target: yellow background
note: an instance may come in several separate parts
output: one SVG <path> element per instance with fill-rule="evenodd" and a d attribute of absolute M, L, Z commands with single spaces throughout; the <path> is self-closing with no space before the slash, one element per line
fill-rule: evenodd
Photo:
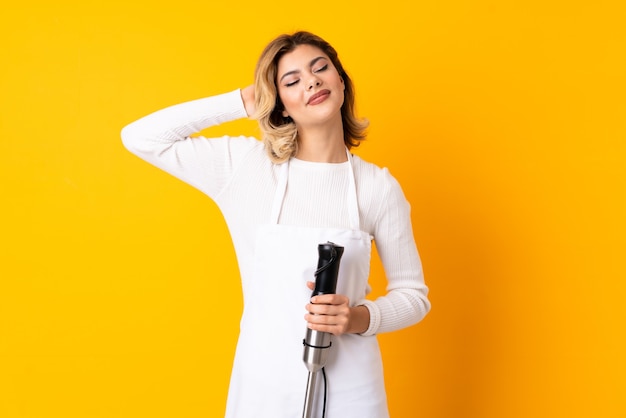
<path fill-rule="evenodd" d="M 135 158 L 120 145 L 120 127 L 145 114 L 171 104 L 231 90 L 251 82 L 253 67 L 263 46 L 277 34 L 303 28 L 318 33 L 334 44 L 357 86 L 358 110 L 371 121 L 370 138 L 355 153 L 389 169 L 400 181 L 411 204 L 414 228 L 434 309 L 420 325 L 381 337 L 392 417 L 455 418 L 626 417 L 626 277 L 625 273 L 626 199 L 626 35 L 624 2 L 452 0 L 412 1 L 219 2 L 182 0 L 164 1 L 107 1 L 10 2 L 0 13 L 0 170 L 2 203 L 0 253 L 0 417 L 222 417 L 241 304 L 234 254 L 225 225 L 213 202 L 199 192 Z M 209 132 L 257 135 L 255 122 L 237 121 Z M 385 288 L 379 264 L 372 282 L 378 295 Z"/>

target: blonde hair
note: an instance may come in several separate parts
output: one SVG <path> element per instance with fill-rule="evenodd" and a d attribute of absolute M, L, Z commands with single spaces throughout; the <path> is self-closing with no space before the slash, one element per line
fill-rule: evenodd
<path fill-rule="evenodd" d="M 258 60 L 255 72 L 255 100 L 256 112 L 254 116 L 259 122 L 263 140 L 270 159 L 275 163 L 280 163 L 285 161 L 296 154 L 298 143 L 298 134 L 296 126 L 291 118 L 283 116 L 282 112 L 284 108 L 279 96 L 276 81 L 278 63 L 282 56 L 292 51 L 299 45 L 312 45 L 323 51 L 329 58 L 343 80 L 345 85 L 344 102 L 341 108 L 341 112 L 344 131 L 344 142 L 348 149 L 358 146 L 361 140 L 365 140 L 368 122 L 362 119 L 358 119 L 355 114 L 355 97 L 353 84 L 338 58 L 338 54 L 330 44 L 321 38 L 309 32 L 300 31 L 293 34 L 284 34 L 277 37 L 266 46 Z"/>

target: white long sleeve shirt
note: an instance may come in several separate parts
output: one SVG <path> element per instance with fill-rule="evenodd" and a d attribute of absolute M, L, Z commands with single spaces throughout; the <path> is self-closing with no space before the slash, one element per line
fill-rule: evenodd
<path fill-rule="evenodd" d="M 223 213 L 232 237 L 242 275 L 251 268 L 257 226 L 268 222 L 277 181 L 278 167 L 269 160 L 263 144 L 255 138 L 226 136 L 220 138 L 190 137 L 206 128 L 247 116 L 239 89 L 229 93 L 175 105 L 148 115 L 122 129 L 122 141 L 129 151 L 200 190 L 214 200 Z M 375 241 L 387 278 L 387 293 L 375 300 L 352 301 L 353 305 L 364 305 L 370 310 L 370 323 L 365 336 L 404 328 L 421 320 L 429 311 L 428 289 L 424 282 L 421 263 L 413 236 L 410 215 L 410 207 L 398 183 L 389 172 L 354 156 L 353 165 L 362 230 L 370 234 Z M 289 165 L 289 182 L 279 221 L 281 224 L 313 227 L 349 228 L 347 201 L 349 164 L 313 163 L 292 158 Z"/>

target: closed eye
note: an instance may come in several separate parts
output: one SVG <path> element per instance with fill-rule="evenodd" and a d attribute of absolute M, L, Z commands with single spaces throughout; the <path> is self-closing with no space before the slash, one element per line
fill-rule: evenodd
<path fill-rule="evenodd" d="M 313 71 L 315 73 L 323 72 L 324 71 L 328 69 L 328 64 L 325 64 L 325 65 Z"/>

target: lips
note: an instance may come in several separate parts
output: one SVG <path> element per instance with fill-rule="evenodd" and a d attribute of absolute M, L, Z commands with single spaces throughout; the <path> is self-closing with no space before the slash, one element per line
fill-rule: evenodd
<path fill-rule="evenodd" d="M 316 105 L 325 101 L 328 96 L 330 95 L 330 91 L 328 90 L 321 90 L 310 97 L 307 103 L 309 105 Z"/>

